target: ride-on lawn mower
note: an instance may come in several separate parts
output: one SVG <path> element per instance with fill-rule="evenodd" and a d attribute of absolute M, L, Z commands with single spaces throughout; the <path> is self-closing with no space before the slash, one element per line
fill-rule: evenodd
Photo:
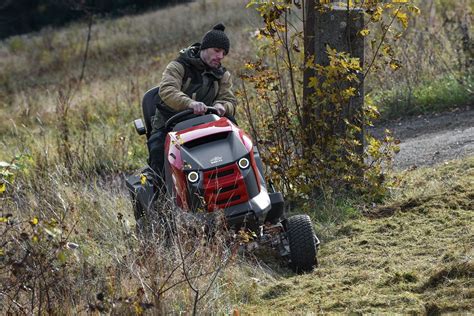
<path fill-rule="evenodd" d="M 167 194 L 183 212 L 190 212 L 198 216 L 207 216 L 223 212 L 227 227 L 236 231 L 245 230 L 251 232 L 258 243 L 270 244 L 274 248 L 278 250 L 280 255 L 290 260 L 292 268 L 298 271 L 311 271 L 317 264 L 317 254 L 319 243 L 308 215 L 296 215 L 286 218 L 284 211 L 284 202 L 282 194 L 274 190 L 273 185 L 267 185 L 263 175 L 263 167 L 257 148 L 253 144 L 249 136 L 227 118 L 218 116 L 215 108 L 208 108 L 207 115 L 195 116 L 191 110 L 186 110 L 175 115 L 167 121 L 165 127 L 168 131 L 165 144 L 165 155 L 164 178 Z M 143 181 L 155 173 L 147 166 L 127 178 L 126 184 L 131 193 L 136 218 L 156 211 L 155 200 L 159 189 L 154 181 Z M 151 119 L 156 109 L 157 87 L 148 91 L 143 98 L 142 107 L 145 123 L 141 119 L 135 120 L 135 128 L 140 135 L 146 134 L 149 139 L 151 131 Z"/>

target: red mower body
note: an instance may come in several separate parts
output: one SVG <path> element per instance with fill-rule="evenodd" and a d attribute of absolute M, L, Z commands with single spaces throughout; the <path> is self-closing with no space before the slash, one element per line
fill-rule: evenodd
<path fill-rule="evenodd" d="M 242 219 L 248 215 L 262 223 L 266 214 L 271 207 L 270 199 L 265 186 L 262 173 L 257 164 L 256 157 L 257 153 L 249 136 L 238 127 L 225 117 L 220 118 L 214 115 L 208 115 L 195 119 L 197 124 L 193 125 L 192 120 L 188 120 L 185 125 L 178 123 L 172 131 L 168 133 L 165 144 L 165 163 L 166 181 L 168 192 L 174 196 L 178 205 L 185 210 L 192 211 L 212 212 L 225 209 L 226 217 L 237 217 Z M 204 117 L 208 117 L 209 122 L 201 123 Z"/>
<path fill-rule="evenodd" d="M 189 109 L 178 113 L 168 119 L 164 127 L 167 132 L 164 155 L 164 176 L 166 191 L 161 185 L 157 173 L 147 165 L 124 179 L 132 197 L 132 203 L 139 233 L 153 232 L 156 227 L 166 229 L 167 214 L 161 213 L 159 203 L 167 203 L 171 197 L 182 211 L 193 213 L 189 217 L 197 220 L 212 219 L 206 223 L 212 226 L 214 214 L 222 211 L 227 227 L 236 230 L 245 229 L 253 232 L 259 244 L 266 244 L 278 250 L 281 256 L 288 259 L 295 271 L 311 271 L 317 264 L 317 255 L 319 240 L 314 232 L 310 217 L 306 215 L 285 216 L 283 195 L 275 190 L 271 182 L 268 188 L 263 176 L 263 167 L 258 150 L 249 137 L 235 124 L 226 118 L 211 114 L 196 116 Z M 145 94 L 142 105 L 145 119 L 145 124 L 140 119 L 135 121 L 135 128 L 140 135 L 146 134 L 148 140 L 151 135 L 151 117 L 156 113 L 156 97 L 160 88 L 156 87 L 150 90 Z M 209 108 L 209 112 L 217 113 L 215 109 Z M 148 178 L 152 181 L 142 181 Z"/>

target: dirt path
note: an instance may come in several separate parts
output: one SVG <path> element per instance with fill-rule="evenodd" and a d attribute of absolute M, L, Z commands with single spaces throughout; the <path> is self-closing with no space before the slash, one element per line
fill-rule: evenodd
<path fill-rule="evenodd" d="M 445 161 L 464 157 L 474 155 L 474 109 L 469 107 L 450 112 L 407 118 L 383 124 L 368 131 L 376 135 L 380 135 L 386 127 L 393 132 L 396 138 L 400 139 L 400 151 L 395 158 L 395 168 L 400 169 L 404 169 L 416 166 L 435 165 Z"/>

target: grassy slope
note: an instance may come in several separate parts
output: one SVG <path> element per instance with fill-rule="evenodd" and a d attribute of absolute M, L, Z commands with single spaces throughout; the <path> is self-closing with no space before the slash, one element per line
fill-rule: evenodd
<path fill-rule="evenodd" d="M 431 311 L 471 311 L 474 307 L 473 301 L 474 275 L 474 227 L 474 157 L 460 162 L 453 162 L 437 168 L 408 171 L 402 175 L 402 184 L 391 201 L 369 212 L 367 216 L 341 224 L 333 240 L 322 244 L 320 252 L 320 268 L 313 273 L 299 276 L 281 275 L 274 281 L 260 283 L 251 304 L 245 305 L 244 310 L 253 313 L 266 314 L 270 311 L 275 313 L 300 312 L 355 312 L 374 313 L 389 312 L 404 313 L 421 313 Z"/>
<path fill-rule="evenodd" d="M 120 127 L 120 123 L 129 122 L 140 115 L 139 103 L 143 94 L 149 89 L 159 83 L 162 71 L 168 62 L 176 57 L 179 50 L 185 46 L 200 40 L 203 34 L 219 21 L 225 21 L 232 44 L 231 54 L 226 60 L 226 66 L 236 74 L 243 59 L 248 57 L 250 48 L 247 44 L 250 31 L 258 26 L 255 12 L 245 9 L 245 1 L 207 1 L 188 4 L 157 11 L 138 16 L 125 17 L 115 20 L 98 21 L 93 25 L 84 81 L 81 85 L 75 85 L 80 74 L 87 35 L 87 25 L 78 23 L 63 29 L 53 30 L 47 29 L 38 33 L 8 39 L 0 43 L 0 115 L 2 119 L 0 127 L 1 136 L 15 134 L 16 126 L 24 125 L 33 131 L 40 126 L 55 126 L 57 119 L 55 112 L 58 105 L 58 94 L 68 95 L 68 91 L 72 90 L 68 103 L 70 115 L 78 117 L 81 111 L 89 106 L 94 119 L 93 126 L 99 126 L 108 133 L 114 134 Z M 7 159 L 3 154 L 8 155 L 14 145 L 9 137 L 2 137 L 3 142 L 7 143 L 0 154 L 0 158 Z M 107 122 L 108 118 L 114 117 L 119 122 Z M 100 120 L 106 123 L 102 127 Z"/>
<path fill-rule="evenodd" d="M 119 172 L 136 168 L 144 163 L 147 156 L 143 138 L 137 137 L 132 127 L 133 120 L 141 116 L 140 103 L 144 93 L 159 83 L 162 71 L 168 62 L 176 57 L 177 53 L 183 46 L 199 41 L 202 35 L 216 22 L 225 20 L 233 46 L 225 64 L 236 74 L 243 59 L 250 57 L 250 48 L 248 44 L 249 32 L 258 26 L 255 12 L 245 9 L 245 1 L 200 1 L 137 16 L 125 17 L 115 20 L 98 20 L 93 27 L 84 80 L 78 85 L 87 33 L 87 25 L 78 23 L 62 29 L 55 30 L 47 29 L 38 33 L 8 39 L 0 43 L 0 160 L 10 161 L 17 154 L 26 153 L 32 155 L 35 162 L 44 161 L 54 164 L 64 162 L 64 145 L 69 146 L 74 164 L 82 161 L 81 172 Z"/>

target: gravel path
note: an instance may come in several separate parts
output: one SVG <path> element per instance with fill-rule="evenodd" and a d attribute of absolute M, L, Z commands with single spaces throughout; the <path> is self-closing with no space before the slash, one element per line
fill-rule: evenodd
<path fill-rule="evenodd" d="M 400 152 L 396 155 L 394 164 L 396 169 L 403 169 L 420 166 L 433 165 L 441 163 L 445 161 L 464 157 L 474 155 L 474 109 L 468 107 L 450 112 L 407 118 L 396 121 L 388 122 L 374 128 L 368 131 L 376 135 L 380 135 L 386 127 L 392 131 L 396 138 L 400 139 Z"/>

